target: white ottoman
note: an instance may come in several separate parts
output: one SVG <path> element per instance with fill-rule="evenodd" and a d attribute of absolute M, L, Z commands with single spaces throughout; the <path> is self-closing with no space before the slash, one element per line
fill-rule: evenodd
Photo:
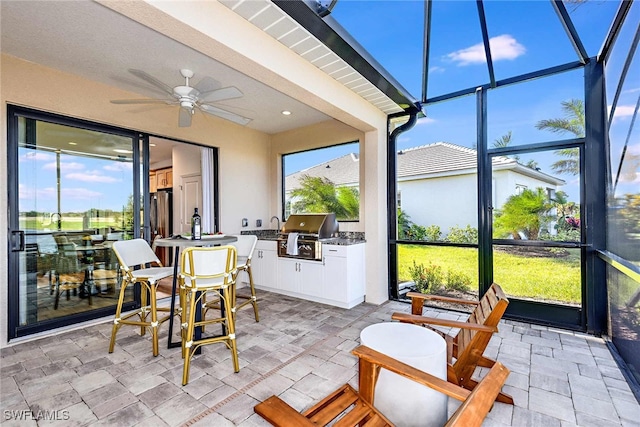
<path fill-rule="evenodd" d="M 446 342 L 440 335 L 424 327 L 396 322 L 386 322 L 368 326 L 361 331 L 360 340 L 362 344 L 391 357 L 437 377 L 446 380 L 447 376 L 446 351 Z M 448 396 L 384 369 L 381 369 L 375 391 L 374 406 L 396 425 L 403 427 L 412 427 L 443 426 L 447 420 L 447 412 Z"/>

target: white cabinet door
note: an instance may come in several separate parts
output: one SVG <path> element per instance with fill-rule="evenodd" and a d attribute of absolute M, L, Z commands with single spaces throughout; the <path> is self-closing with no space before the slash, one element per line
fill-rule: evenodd
<path fill-rule="evenodd" d="M 277 265 L 276 241 L 269 241 L 259 240 L 256 245 L 252 258 L 251 265 L 254 280 L 254 284 L 273 288 L 277 287 L 276 271 Z"/>
<path fill-rule="evenodd" d="M 324 275 L 323 298 L 336 301 L 347 302 L 347 257 L 333 256 L 327 254 L 324 258 Z"/>
<path fill-rule="evenodd" d="M 300 292 L 299 286 L 300 280 L 299 266 L 300 264 L 298 260 L 280 257 L 278 260 L 277 277 L 277 288 L 287 292 Z"/>
<path fill-rule="evenodd" d="M 329 301 L 333 304 L 345 308 L 350 308 L 364 301 L 365 293 L 364 254 L 364 244 L 343 246 L 333 245 L 327 245 L 323 248 L 324 260 L 324 272 L 323 293 L 322 298 Z"/>
<path fill-rule="evenodd" d="M 313 297 L 323 297 L 323 274 L 325 269 L 321 262 L 313 261 L 300 261 L 298 269 L 299 281 L 299 288 L 301 293 Z"/>

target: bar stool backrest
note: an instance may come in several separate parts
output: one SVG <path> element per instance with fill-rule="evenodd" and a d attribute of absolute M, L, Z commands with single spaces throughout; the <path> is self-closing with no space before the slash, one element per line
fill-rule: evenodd
<path fill-rule="evenodd" d="M 189 286 L 209 286 L 217 284 L 227 284 L 232 282 L 232 275 L 236 268 L 237 256 L 236 247 L 229 245 L 225 246 L 211 247 L 194 247 L 186 248 L 182 253 L 181 274 L 185 280 L 185 284 Z"/>
<path fill-rule="evenodd" d="M 239 263 L 244 264 L 248 264 L 251 259 L 256 246 L 258 240 L 257 236 L 253 235 L 234 235 L 238 240 L 232 244 L 236 247 Z"/>
<path fill-rule="evenodd" d="M 145 240 L 141 238 L 136 238 L 138 239 L 115 241 L 112 247 L 122 267 L 123 268 L 128 271 L 137 266 L 144 266 L 147 264 L 156 264 L 156 266 L 163 266 L 153 250 Z"/>

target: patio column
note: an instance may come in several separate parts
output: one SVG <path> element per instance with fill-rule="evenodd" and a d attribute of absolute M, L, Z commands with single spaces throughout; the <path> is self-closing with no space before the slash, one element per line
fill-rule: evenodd
<path fill-rule="evenodd" d="M 377 130 L 365 132 L 364 144 L 361 144 L 361 160 L 365 166 L 361 168 L 361 183 L 364 183 L 364 192 L 361 196 L 361 204 L 360 221 L 365 223 L 365 234 L 366 240 L 365 251 L 366 303 L 380 304 L 388 300 L 387 235 L 387 208 L 386 203 L 387 193 L 386 174 L 387 154 L 386 117 Z"/>

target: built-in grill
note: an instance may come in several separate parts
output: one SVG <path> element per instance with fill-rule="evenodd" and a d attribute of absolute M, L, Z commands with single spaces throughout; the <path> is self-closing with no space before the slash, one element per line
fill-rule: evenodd
<path fill-rule="evenodd" d="M 282 228 L 281 233 L 278 238 L 278 255 L 282 257 L 288 257 L 301 259 L 318 260 L 322 260 L 322 240 L 338 236 L 338 223 L 334 213 L 315 213 L 313 214 L 294 214 L 290 215 Z"/>

